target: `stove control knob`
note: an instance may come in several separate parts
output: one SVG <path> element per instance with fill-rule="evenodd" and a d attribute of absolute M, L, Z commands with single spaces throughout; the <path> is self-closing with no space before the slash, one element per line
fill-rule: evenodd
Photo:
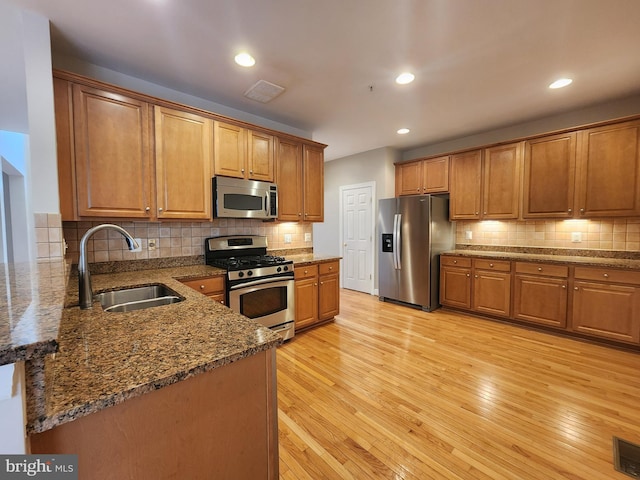
<path fill-rule="evenodd" d="M 289 267 L 288 266 L 284 266 L 283 268 L 285 272 L 289 270 Z"/>
<path fill-rule="evenodd" d="M 277 267 L 276 271 L 278 272 L 278 273 L 282 271 L 282 268 L 281 267 Z"/>
<path fill-rule="evenodd" d="M 244 272 L 238 272 L 238 277 L 242 278 L 244 276 Z"/>
<path fill-rule="evenodd" d="M 247 273 L 248 276 L 252 276 L 253 275 L 253 271 L 249 270 Z"/>

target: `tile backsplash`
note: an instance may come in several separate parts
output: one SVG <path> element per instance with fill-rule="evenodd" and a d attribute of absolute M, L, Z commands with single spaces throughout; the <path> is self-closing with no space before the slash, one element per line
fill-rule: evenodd
<path fill-rule="evenodd" d="M 626 218 L 610 219 L 598 220 L 581 220 L 507 221 L 458 221 L 456 225 L 456 243 L 463 245 L 482 245 L 521 246 L 578 249 L 629 251 L 640 251 L 640 218 Z M 468 238 L 470 232 L 471 239 Z"/>
<path fill-rule="evenodd" d="M 52 213 L 34 213 L 34 221 L 36 241 L 36 252 L 38 260 L 59 259 L 63 257 L 65 253 L 61 215 Z"/>
<path fill-rule="evenodd" d="M 161 222 L 157 223 L 122 221 L 96 222 L 63 222 L 63 235 L 68 247 L 66 255 L 76 264 L 79 256 L 79 243 L 84 233 L 91 227 L 104 223 L 114 223 L 126 229 L 133 237 L 141 240 L 142 252 L 132 252 L 128 250 L 125 240 L 118 232 L 107 230 L 96 232 L 87 243 L 88 262 L 100 262 L 190 256 L 204 254 L 204 238 L 216 236 L 244 234 L 266 236 L 270 250 L 301 248 L 312 248 L 312 224 L 265 222 L 258 220 L 234 219 L 217 219 L 212 222 Z M 149 249 L 149 240 L 156 240 L 156 246 L 154 250 Z"/>

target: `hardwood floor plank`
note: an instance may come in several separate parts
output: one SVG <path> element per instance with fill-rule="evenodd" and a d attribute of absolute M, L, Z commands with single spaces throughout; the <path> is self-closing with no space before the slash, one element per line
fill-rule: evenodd
<path fill-rule="evenodd" d="M 428 313 L 395 304 L 379 302 L 377 297 L 341 289 L 341 313 L 333 322 L 305 332 L 277 349 L 281 479 L 387 479 L 419 479 L 592 480 L 629 478 L 613 470 L 612 435 L 640 444 L 640 353 L 623 350 L 443 310 Z"/>

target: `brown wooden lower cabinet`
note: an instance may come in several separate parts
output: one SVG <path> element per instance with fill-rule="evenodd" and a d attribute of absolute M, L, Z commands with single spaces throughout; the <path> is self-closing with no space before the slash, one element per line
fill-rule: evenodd
<path fill-rule="evenodd" d="M 535 262 L 509 261 L 442 255 L 441 259 L 440 278 L 440 302 L 444 306 L 470 311 L 493 317 L 507 318 L 558 329 L 571 333 L 636 345 L 640 344 L 640 272 L 626 269 L 573 266 Z"/>
<path fill-rule="evenodd" d="M 213 277 L 205 277 L 186 280 L 182 280 L 182 283 L 224 305 L 226 304 L 225 276 L 215 276 Z"/>
<path fill-rule="evenodd" d="M 79 459 L 79 478 L 85 480 L 122 479 L 155 480 L 163 478 L 190 479 L 234 479 L 243 480 L 266 479 L 277 480 L 279 473 L 275 349 L 271 349 L 136 397 L 29 437 L 32 454 L 77 454 Z"/>
<path fill-rule="evenodd" d="M 339 298 L 339 261 L 299 266 L 294 268 L 295 278 L 295 327 L 296 331 L 314 326 L 329 320 L 339 314 L 340 303 Z"/>
<path fill-rule="evenodd" d="M 513 317 L 519 320 L 565 329 L 567 325 L 568 279 L 569 270 L 567 266 L 551 265 L 539 263 L 515 262 Z"/>

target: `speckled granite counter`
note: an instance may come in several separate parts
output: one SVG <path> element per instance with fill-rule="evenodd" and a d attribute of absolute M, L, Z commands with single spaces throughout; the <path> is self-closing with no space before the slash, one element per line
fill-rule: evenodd
<path fill-rule="evenodd" d="M 53 302 L 57 308 L 52 314 L 52 326 L 57 315 L 59 329 L 49 328 L 49 354 L 57 342 L 58 352 L 45 358 L 34 356 L 25 363 L 27 378 L 27 433 L 37 433 L 132 398 L 279 345 L 282 341 L 279 335 L 251 320 L 238 314 L 184 285 L 178 280 L 221 274 L 222 270 L 204 265 L 92 275 L 93 293 L 117 287 L 163 283 L 185 298 L 183 302 L 126 313 L 105 313 L 97 303 L 92 310 L 80 310 L 77 306 L 77 277 L 71 275 L 65 297 L 65 276 L 61 275 L 55 282 Z"/>
<path fill-rule="evenodd" d="M 311 253 L 303 253 L 301 254 L 286 255 L 286 259 L 294 261 L 294 266 L 299 266 L 316 263 L 320 263 L 329 262 L 339 260 L 343 257 L 327 255 L 319 255 Z"/>
<path fill-rule="evenodd" d="M 546 253 L 527 253 L 515 250 L 499 251 L 484 250 L 462 249 L 458 248 L 454 250 L 443 252 L 443 254 L 473 257 L 481 257 L 505 260 L 537 261 L 546 263 L 569 264 L 585 266 L 604 267 L 631 269 L 640 270 L 640 259 L 628 258 L 617 258 L 598 256 L 568 255 Z M 545 249 L 539 249 L 535 252 L 543 252 Z M 597 255 L 596 251 L 593 255 Z"/>
<path fill-rule="evenodd" d="M 32 263 L 0 264 L 0 365 L 42 357 L 47 354 L 56 351 L 58 331 L 63 309 L 68 276 L 70 268 L 68 264 L 62 261 L 49 263 Z"/>

